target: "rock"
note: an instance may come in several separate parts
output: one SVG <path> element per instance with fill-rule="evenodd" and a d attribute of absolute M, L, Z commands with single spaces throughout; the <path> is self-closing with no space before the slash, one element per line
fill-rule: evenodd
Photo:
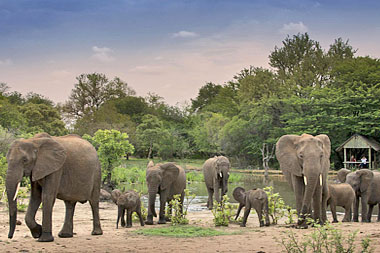
<path fill-rule="evenodd" d="M 100 201 L 107 201 L 111 200 L 111 194 L 105 190 L 103 189 L 101 189 L 100 192 Z"/>
<path fill-rule="evenodd" d="M 22 225 L 22 222 L 18 220 L 16 220 L 16 225 Z"/>

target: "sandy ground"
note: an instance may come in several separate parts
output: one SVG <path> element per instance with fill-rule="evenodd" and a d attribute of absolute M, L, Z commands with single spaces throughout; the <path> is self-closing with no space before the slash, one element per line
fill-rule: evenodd
<path fill-rule="evenodd" d="M 241 233 L 236 235 L 190 238 L 172 238 L 168 237 L 136 235 L 130 231 L 141 229 L 140 224 L 135 221 L 132 228 L 115 228 L 117 211 L 115 204 L 107 202 L 101 202 L 101 208 L 100 213 L 103 232 L 103 236 L 91 236 L 92 224 L 92 216 L 89 204 L 77 204 L 74 219 L 74 230 L 75 234 L 73 238 L 58 238 L 58 233 L 63 223 L 64 215 L 64 202 L 57 199 L 54 209 L 53 220 L 53 234 L 56 241 L 48 243 L 40 243 L 33 239 L 24 221 L 24 213 L 19 212 L 18 219 L 22 221 L 22 225 L 17 226 L 13 240 L 8 238 L 8 214 L 4 205 L 0 206 L 0 252 L 245 252 L 282 252 L 284 248 L 276 241 L 282 238 L 286 231 L 293 231 L 301 236 L 312 231 L 312 229 L 300 230 L 285 226 L 282 220 L 279 225 L 261 228 L 260 229 L 256 215 L 250 215 L 246 228 L 240 228 L 238 224 L 232 224 L 227 228 L 216 228 L 218 229 Z M 371 223 L 342 223 L 334 225 L 346 232 L 359 229 L 358 239 L 362 238 L 366 235 L 370 235 L 374 252 L 380 252 L 380 223 L 375 222 Z M 209 210 L 189 213 L 190 224 L 206 227 L 214 227 L 212 222 L 213 216 Z M 38 210 L 37 219 L 41 221 L 41 210 Z M 170 226 L 166 224 L 153 226 Z M 337 218 L 341 220 L 343 216 Z"/>

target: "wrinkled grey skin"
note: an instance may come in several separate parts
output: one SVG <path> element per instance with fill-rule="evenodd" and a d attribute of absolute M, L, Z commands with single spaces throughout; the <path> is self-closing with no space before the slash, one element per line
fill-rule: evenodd
<path fill-rule="evenodd" d="M 228 185 L 229 171 L 231 166 L 229 161 L 227 157 L 221 156 L 217 156 L 206 160 L 203 166 L 203 171 L 206 187 L 208 191 L 208 198 L 207 207 L 211 210 L 213 207 L 213 194 L 217 202 L 219 203 L 223 197 L 228 191 Z"/>
<path fill-rule="evenodd" d="M 268 201 L 268 197 L 264 190 L 260 189 L 254 189 L 247 191 L 242 187 L 238 187 L 234 189 L 233 194 L 234 199 L 239 202 L 239 207 L 236 215 L 235 220 L 237 219 L 240 213 L 241 209 L 245 206 L 245 210 L 243 220 L 240 226 L 245 227 L 251 208 L 253 208 L 257 211 L 260 227 L 264 226 L 269 226 L 270 224 L 269 216 Z M 263 215 L 265 215 L 265 225 L 263 219 Z"/>
<path fill-rule="evenodd" d="M 362 222 L 370 222 L 371 220 L 373 208 L 378 203 L 380 208 L 380 172 L 376 172 L 366 169 L 362 169 L 357 171 L 353 172 L 347 174 L 345 182 L 351 185 L 356 194 L 356 198 L 354 208 L 354 212 L 353 221 L 358 222 L 359 214 L 359 202 L 361 202 L 362 208 Z M 379 208 L 379 213 L 377 221 L 380 221 L 380 210 Z M 369 205 L 369 208 L 367 212 L 367 205 Z"/>
<path fill-rule="evenodd" d="M 276 145 L 276 156 L 283 173 L 295 194 L 296 200 L 296 206 L 299 217 L 297 225 L 298 228 L 307 228 L 306 218 L 313 208 L 313 217 L 315 221 L 318 221 L 322 224 L 327 221 L 326 211 L 328 190 L 327 183 L 327 177 L 330 165 L 331 144 L 328 135 L 322 135 L 315 136 L 304 134 L 300 136 L 294 135 L 285 135 L 280 138 Z"/>
<path fill-rule="evenodd" d="M 330 184 L 328 185 L 329 191 L 327 202 L 327 206 L 330 206 L 333 218 L 333 223 L 334 223 L 338 222 L 336 212 L 336 206 L 340 206 L 344 208 L 345 208 L 345 214 L 343 219 L 342 222 L 350 222 L 352 218 L 352 207 L 355 201 L 355 193 L 351 186 L 349 184 L 345 183 L 340 183 L 342 184 Z"/>
<path fill-rule="evenodd" d="M 25 217 L 25 221 L 34 238 L 38 238 L 38 241 L 43 242 L 53 241 L 52 228 L 52 211 L 56 198 L 64 200 L 66 208 L 66 214 L 64 224 L 58 235 L 60 237 L 73 237 L 73 217 L 75 206 L 77 202 L 85 203 L 88 200 L 91 206 L 93 214 L 93 235 L 102 235 L 102 230 L 100 225 L 99 212 L 99 198 L 101 179 L 101 174 L 100 165 L 96 151 L 90 143 L 76 135 L 68 135 L 60 137 L 52 137 L 44 132 L 29 139 L 24 139 L 16 140 L 11 146 L 7 155 L 8 167 L 6 179 L 6 188 L 9 205 L 10 227 L 8 238 L 12 238 L 14 233 L 17 215 L 16 200 L 14 198 L 17 184 L 21 181 L 23 176 L 30 177 L 31 187 L 30 199 L 27 211 Z M 42 226 L 36 222 L 35 215 L 42 201 L 43 208 Z"/>
<path fill-rule="evenodd" d="M 180 200 L 181 206 L 183 205 L 184 195 L 184 191 L 186 187 L 186 175 L 184 169 L 177 165 L 173 163 L 155 164 L 151 161 L 148 165 L 146 173 L 146 180 L 148 188 L 148 210 L 147 221 L 144 223 L 148 225 L 153 225 L 153 216 L 156 217 L 155 206 L 155 202 L 156 194 L 160 194 L 160 204 L 159 219 L 158 224 L 165 224 L 168 219 L 165 216 L 165 208 L 166 202 L 170 202 L 173 198 L 174 195 L 181 195 Z M 171 212 L 171 208 L 169 204 L 169 212 Z"/>
<path fill-rule="evenodd" d="M 128 228 L 132 227 L 132 216 L 133 212 L 136 212 L 139 217 L 141 226 L 144 226 L 144 221 L 142 217 L 141 210 L 141 203 L 140 198 L 138 193 L 132 190 L 127 191 L 124 193 L 117 189 L 111 193 L 111 197 L 113 201 L 118 207 L 118 215 L 117 219 L 116 228 L 118 228 L 118 225 L 121 217 L 121 226 L 124 227 L 127 225 L 126 227 Z M 127 224 L 125 224 L 124 216 L 125 214 L 125 210 L 127 210 Z"/>

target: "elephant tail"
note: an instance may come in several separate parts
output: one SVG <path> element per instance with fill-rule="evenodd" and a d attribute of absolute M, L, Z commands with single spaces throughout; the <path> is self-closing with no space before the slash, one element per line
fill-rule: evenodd
<path fill-rule="evenodd" d="M 241 187 L 236 187 L 233 192 L 233 194 L 232 194 L 235 200 L 242 204 L 245 204 L 245 189 Z"/>

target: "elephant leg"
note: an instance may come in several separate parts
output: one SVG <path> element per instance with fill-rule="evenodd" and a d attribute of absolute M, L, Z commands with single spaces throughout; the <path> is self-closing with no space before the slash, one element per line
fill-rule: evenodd
<path fill-rule="evenodd" d="M 180 204 L 180 213 L 183 214 L 183 209 L 184 203 L 185 193 L 183 192 L 181 193 Z"/>
<path fill-rule="evenodd" d="M 57 191 L 57 187 L 59 187 L 49 182 L 47 184 L 46 181 L 51 180 L 51 175 L 50 175 L 44 179 L 45 183 L 42 187 L 42 202 L 43 206 L 42 223 L 42 231 L 41 235 L 38 240 L 40 242 L 47 242 L 54 241 L 54 238 L 52 234 L 52 215 L 53 207 L 56 199 Z"/>
<path fill-rule="evenodd" d="M 97 197 L 97 198 L 89 200 L 91 206 L 93 218 L 93 230 L 91 234 L 94 235 L 101 235 L 103 234 L 100 223 L 99 210 L 99 193 Z"/>
<path fill-rule="evenodd" d="M 269 212 L 268 200 L 266 200 L 264 204 L 264 208 L 265 222 L 265 226 L 269 226 L 270 225 Z"/>
<path fill-rule="evenodd" d="M 333 218 L 333 223 L 337 223 L 338 222 L 336 212 L 336 206 L 334 202 L 333 201 L 330 205 L 331 211 Z"/>
<path fill-rule="evenodd" d="M 239 205 L 235 219 L 236 221 L 240 213 L 242 208 L 243 208 L 244 205 L 240 203 Z"/>
<path fill-rule="evenodd" d="M 125 227 L 129 228 L 132 227 L 132 211 L 129 207 L 129 209 L 127 209 L 127 226 Z"/>
<path fill-rule="evenodd" d="M 359 220 L 359 197 L 357 194 L 355 199 L 354 206 L 354 211 L 353 220 L 354 222 L 358 222 Z"/>
<path fill-rule="evenodd" d="M 167 195 L 166 192 L 167 190 L 163 191 L 161 191 L 160 196 L 160 204 L 159 219 L 158 224 L 166 224 L 165 213 L 165 207 L 167 199 Z"/>
<path fill-rule="evenodd" d="M 136 212 L 138 216 L 140 221 L 140 225 L 143 226 L 144 226 L 144 220 L 141 213 L 141 208 L 138 208 Z"/>
<path fill-rule="evenodd" d="M 31 182 L 31 190 L 30 199 L 26 215 L 25 216 L 25 220 L 26 224 L 30 230 L 33 237 L 34 238 L 38 238 L 41 236 L 42 230 L 42 226 L 36 222 L 35 217 L 37 211 L 40 205 L 41 201 L 41 187 L 35 182 Z"/>
<path fill-rule="evenodd" d="M 343 208 L 345 208 L 345 214 L 343 219 L 342 222 L 350 222 L 351 220 L 351 206 L 349 205 L 347 205 Z"/>
<path fill-rule="evenodd" d="M 296 207 L 298 216 L 299 215 L 301 214 L 301 210 L 303 202 L 303 199 L 305 188 L 304 184 L 303 179 L 302 177 L 292 176 L 292 184 L 294 189 L 296 201 Z"/>
<path fill-rule="evenodd" d="M 328 188 L 327 183 L 326 183 L 321 186 L 322 190 L 322 201 L 321 214 L 322 224 L 325 224 L 327 221 L 327 204 L 328 192 Z"/>
<path fill-rule="evenodd" d="M 375 205 L 371 204 L 370 203 L 368 211 L 367 220 L 369 222 L 371 222 L 371 220 L 373 209 Z"/>
<path fill-rule="evenodd" d="M 66 212 L 65 217 L 64 224 L 61 230 L 58 235 L 58 236 L 62 238 L 66 238 L 73 237 L 73 217 L 75 209 L 76 203 L 75 201 L 64 201 L 66 208 Z"/>
<path fill-rule="evenodd" d="M 378 205 L 378 211 L 377 222 L 380 222 L 380 202 Z"/>
<path fill-rule="evenodd" d="M 362 205 L 361 209 L 362 213 L 361 214 L 362 218 L 362 222 L 368 222 L 368 206 L 367 208 L 368 204 L 368 197 L 366 196 L 362 196 L 361 199 L 361 205 Z"/>
<path fill-rule="evenodd" d="M 213 189 L 209 188 L 207 188 L 208 192 L 208 197 L 207 208 L 210 210 L 214 209 L 213 208 L 213 196 L 214 192 Z"/>
<path fill-rule="evenodd" d="M 116 229 L 118 229 L 118 225 L 121 217 L 122 216 L 124 215 L 123 211 L 124 209 L 123 207 L 119 205 L 118 208 L 118 213 L 116 225 Z"/>
<path fill-rule="evenodd" d="M 263 227 L 264 225 L 264 224 L 262 212 L 262 208 L 258 208 L 256 209 L 255 209 L 258 215 L 259 223 L 260 225 L 258 226 Z"/>
<path fill-rule="evenodd" d="M 251 207 L 250 203 L 246 203 L 245 208 L 243 220 L 240 226 L 241 227 L 246 227 L 247 218 L 248 218 L 251 208 Z"/>
<path fill-rule="evenodd" d="M 120 213 L 121 222 L 121 226 L 124 227 L 126 226 L 125 215 L 125 209 L 123 208 L 121 208 L 121 212 L 120 210 L 121 214 Z"/>

